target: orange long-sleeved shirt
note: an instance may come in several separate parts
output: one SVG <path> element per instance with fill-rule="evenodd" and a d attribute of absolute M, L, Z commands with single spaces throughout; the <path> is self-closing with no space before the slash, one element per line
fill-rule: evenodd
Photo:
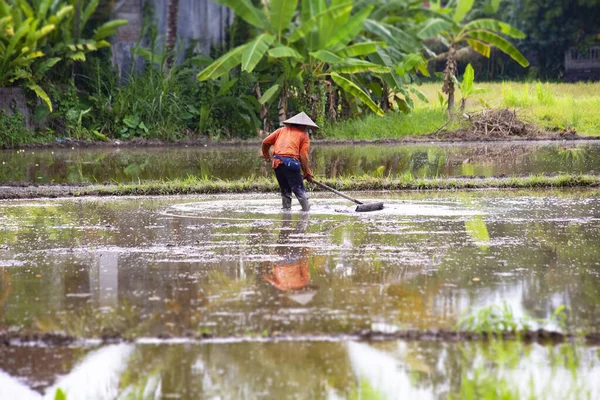
<path fill-rule="evenodd" d="M 284 157 L 290 157 L 300 161 L 302 170 L 305 176 L 313 176 L 312 172 L 309 166 L 309 161 L 308 154 L 310 147 L 310 140 L 307 133 L 298 128 L 289 126 L 278 129 L 262 141 L 262 154 L 265 159 L 270 159 L 269 149 L 273 145 L 273 155 L 278 155 Z M 272 158 L 272 167 L 277 168 L 282 162 L 280 159 Z"/>

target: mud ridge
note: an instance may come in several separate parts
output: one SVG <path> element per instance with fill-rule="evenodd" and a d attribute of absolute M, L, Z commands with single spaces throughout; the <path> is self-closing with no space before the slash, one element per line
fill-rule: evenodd
<path fill-rule="evenodd" d="M 255 181 L 240 180 L 227 182 L 205 181 L 192 182 L 182 181 L 159 182 L 151 181 L 134 184 L 119 184 L 101 185 L 95 184 L 82 186 L 64 185 L 0 186 L 0 200 L 101 196 L 155 196 L 229 194 L 240 193 L 267 193 L 279 191 L 274 180 L 263 179 Z M 343 191 L 392 191 L 415 190 L 459 190 L 482 189 L 516 189 L 578 187 L 596 188 L 600 186 L 600 175 L 542 175 L 515 177 L 500 176 L 496 177 L 487 177 L 415 179 L 408 180 L 380 178 L 333 180 L 324 180 L 326 184 Z"/>
<path fill-rule="evenodd" d="M 289 341 L 360 341 L 369 342 L 392 341 L 397 340 L 419 342 L 449 342 L 447 343 L 486 341 L 497 339 L 512 341 L 522 341 L 526 343 L 555 344 L 579 340 L 588 345 L 600 345 L 600 331 L 579 335 L 543 329 L 514 332 L 479 332 L 429 329 L 431 330 L 404 330 L 393 332 L 384 332 L 369 330 L 360 331 L 350 334 L 320 334 L 316 333 L 307 335 L 273 334 L 265 336 L 215 336 L 208 334 L 204 334 L 196 336 L 180 337 L 164 335 L 134 339 L 130 338 L 125 338 L 118 334 L 96 338 L 79 338 L 60 333 L 21 334 L 10 332 L 0 332 L 0 346 L 4 347 L 15 346 L 29 346 L 33 345 L 54 347 L 67 346 L 84 346 L 123 343 L 145 344 L 194 343 L 200 344 L 205 343 L 274 342 Z"/>
<path fill-rule="evenodd" d="M 577 339 L 583 339 L 586 344 L 600 344 L 600 332 L 591 332 L 584 335 L 578 335 L 543 329 L 514 332 L 484 332 L 441 330 L 406 330 L 389 333 L 368 330 L 359 332 L 358 334 L 361 340 L 370 341 L 386 341 L 393 340 L 416 341 L 468 342 L 469 341 L 486 341 L 492 339 L 513 340 L 520 340 L 529 343 L 560 343 Z"/>

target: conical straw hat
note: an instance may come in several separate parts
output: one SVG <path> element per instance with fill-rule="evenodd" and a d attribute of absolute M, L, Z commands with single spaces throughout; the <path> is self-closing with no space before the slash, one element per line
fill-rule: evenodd
<path fill-rule="evenodd" d="M 308 115 L 303 112 L 300 112 L 300 113 L 282 122 L 285 124 L 290 124 L 301 125 L 318 128 L 320 127 L 314 123 L 308 116 Z"/>

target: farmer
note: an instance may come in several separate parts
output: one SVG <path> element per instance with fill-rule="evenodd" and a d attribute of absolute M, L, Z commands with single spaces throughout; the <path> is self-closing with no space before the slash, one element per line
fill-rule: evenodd
<path fill-rule="evenodd" d="M 292 203 L 292 191 L 302 206 L 302 211 L 309 211 L 310 207 L 307 194 L 303 182 L 303 178 L 310 182 L 313 182 L 313 175 L 310 169 L 308 156 L 310 144 L 307 127 L 319 128 L 305 113 L 302 112 L 283 122 L 286 126 L 277 130 L 262 141 L 262 155 L 267 163 L 272 160 L 272 166 L 279 184 L 282 198 L 282 208 L 290 211 Z M 271 146 L 274 146 L 272 158 L 269 151 Z"/>

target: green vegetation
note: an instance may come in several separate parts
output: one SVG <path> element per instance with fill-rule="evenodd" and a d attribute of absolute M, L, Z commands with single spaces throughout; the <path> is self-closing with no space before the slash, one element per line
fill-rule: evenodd
<path fill-rule="evenodd" d="M 237 24 L 245 23 L 247 37 L 238 39 L 242 44 L 222 54 L 215 50 L 215 59 L 189 51 L 180 65 L 171 69 L 167 62 L 175 55 L 163 49 L 149 7 L 138 43 L 132 50 L 133 55 L 146 61 L 146 72 L 138 76 L 132 69 L 129 81 L 122 86 L 107 67 L 107 54 L 97 50 L 109 46 L 106 38 L 127 22 L 121 20 L 99 21 L 94 18 L 99 1 L 2 0 L 0 10 L 3 56 L 4 80 L 0 85 L 15 85 L 31 88 L 46 104 L 35 108 L 36 123 L 45 121 L 47 135 L 83 140 L 131 139 L 137 137 L 167 140 L 176 140 L 204 133 L 215 139 L 237 137 L 254 137 L 260 128 L 268 131 L 292 113 L 305 110 L 320 124 L 371 113 L 381 116 L 392 109 L 408 113 L 414 106 L 413 96 L 427 100 L 414 86 L 419 81 L 418 73 L 428 77 L 427 60 L 432 54 L 423 41 L 441 35 L 453 35 L 473 6 L 473 2 L 457 2 L 454 19 L 449 19 L 444 8 L 424 6 L 418 2 L 294 0 L 274 0 L 258 7 L 249 0 L 237 1 L 221 0 L 217 1 L 232 8 L 239 19 Z M 486 20 L 485 24 L 475 21 L 470 24 L 471 30 L 458 32 L 457 44 L 468 34 L 484 36 L 472 39 L 498 46 L 512 55 L 518 51 L 507 51 L 506 41 L 493 32 L 514 36 L 516 30 L 501 22 Z M 27 141 L 6 140 L 3 145 L 15 146 Z"/>
<path fill-rule="evenodd" d="M 26 143 L 34 140 L 30 131 L 26 129 L 23 116 L 17 112 L 11 115 L 7 115 L 6 111 L 0 109 L 0 142 L 8 144 L 12 147 L 16 144 Z"/>
<path fill-rule="evenodd" d="M 40 86 L 40 82 L 58 62 L 64 61 L 62 67 L 67 67 L 72 61 L 85 61 L 85 53 L 111 46 L 105 39 L 115 33 L 117 28 L 126 24 L 125 20 L 114 20 L 98 27 L 91 39 L 82 39 L 83 28 L 98 6 L 98 0 L 88 1 L 83 10 L 76 10 L 77 0 L 65 0 L 55 1 L 47 0 L 27 1 L 1 0 L 0 5 L 0 29 L 3 33 L 0 38 L 0 87 L 19 86 L 29 88 L 42 100 L 49 111 L 53 109 L 52 102 L 45 90 Z"/>
<path fill-rule="evenodd" d="M 442 91 L 448 95 L 447 106 L 449 111 L 454 108 L 454 95 L 456 83 L 457 67 L 457 52 L 461 43 L 465 42 L 468 46 L 485 57 L 490 58 L 492 46 L 496 47 L 524 67 L 529 66 L 529 61 L 509 42 L 500 35 L 502 34 L 511 38 L 522 39 L 526 37 L 524 33 L 504 22 L 489 18 L 471 20 L 465 23 L 464 19 L 474 6 L 474 0 L 452 2 L 443 7 L 441 1 L 432 2 L 433 9 L 442 14 L 452 13 L 452 18 L 432 18 L 421 30 L 418 35 L 423 40 L 440 36 L 444 38 L 443 42 L 448 48 L 445 65 Z M 492 11 L 497 13 L 500 3 L 496 1 L 491 3 Z M 447 6 L 454 5 L 454 9 Z"/>
<path fill-rule="evenodd" d="M 439 107 L 437 108 L 430 107 L 422 108 L 417 108 L 409 114 L 405 114 L 397 112 L 387 114 L 382 118 L 375 115 L 366 115 L 366 117 L 347 120 L 342 121 L 338 123 L 327 123 L 323 128 L 322 137 L 329 139 L 348 139 L 371 140 L 377 139 L 400 138 L 413 135 L 423 135 L 431 133 L 435 131 L 446 123 L 447 119 L 446 111 Z"/>
<path fill-rule="evenodd" d="M 67 400 L 67 397 L 65 393 L 62 389 L 59 388 L 55 390 L 54 400 Z"/>
<path fill-rule="evenodd" d="M 520 118 L 550 132 L 570 131 L 574 130 L 581 135 L 600 135 L 600 115 L 596 112 L 600 107 L 600 83 L 579 83 L 575 84 L 534 82 L 530 83 L 505 82 L 501 83 L 484 83 L 477 83 L 476 87 L 465 99 L 465 112 L 475 112 L 485 108 L 509 108 L 515 110 Z M 448 118 L 444 110 L 446 103 L 443 99 L 437 102 L 432 101 L 428 102 L 418 101 L 410 114 L 390 113 L 381 118 L 371 115 L 325 126 L 323 136 L 339 139 L 368 139 L 395 138 L 432 133 L 445 124 Z M 439 83 L 426 83 L 418 87 L 428 99 L 436 99 L 440 94 Z M 455 121 L 444 128 L 450 130 L 459 126 L 459 121 Z"/>
<path fill-rule="evenodd" d="M 461 56 L 470 48 L 494 65 L 502 61 L 502 66 L 529 65 L 519 50 L 532 27 L 519 21 L 519 30 L 515 26 L 519 7 L 531 13 L 538 5 L 505 5 L 498 1 L 457 0 L 448 3 L 440 2 L 365 0 L 274 0 L 258 4 L 249 0 L 217 0 L 235 11 L 236 19 L 229 44 L 200 55 L 191 48 L 178 50 L 180 55 L 161 43 L 152 10 L 148 4 L 139 40 L 132 50 L 134 61 L 126 83 L 119 80 L 110 65 L 107 38 L 127 21 L 109 20 L 106 12 L 100 16 L 98 0 L 1 0 L 0 5 L 0 86 L 30 88 L 29 106 L 35 118 L 36 132 L 13 129 L 0 137 L 0 146 L 13 147 L 34 141 L 158 139 L 168 141 L 208 137 L 214 140 L 257 137 L 259 131 L 272 131 L 279 122 L 302 109 L 324 127 L 319 137 L 338 139 L 372 139 L 424 134 L 461 127 L 457 121 L 449 123 L 443 109 L 453 107 L 455 87 L 461 91 L 461 105 L 468 113 L 482 106 L 518 108 L 525 119 L 547 130 L 597 134 L 599 100 L 595 94 L 583 99 L 579 93 L 563 95 L 552 85 L 517 86 L 508 83 L 501 89 L 494 87 L 486 97 L 484 84 L 475 89 L 473 82 L 476 77 L 489 76 L 480 59 Z M 142 61 L 146 63 L 143 74 L 135 73 L 133 65 Z M 440 61 L 445 64 L 444 72 L 432 76 Z M 461 83 L 458 72 L 469 61 Z M 421 86 L 422 79 L 439 79 Z M 172 67 L 168 61 L 176 58 L 181 61 Z"/>

